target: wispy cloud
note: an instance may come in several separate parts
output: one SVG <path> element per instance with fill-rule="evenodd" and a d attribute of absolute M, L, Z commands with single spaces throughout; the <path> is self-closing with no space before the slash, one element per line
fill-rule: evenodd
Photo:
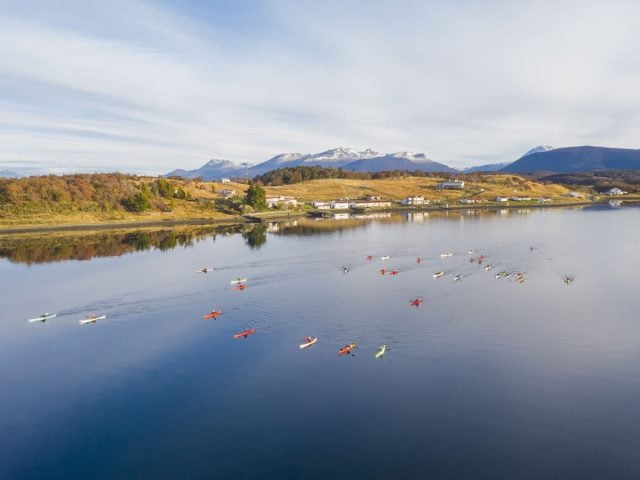
<path fill-rule="evenodd" d="M 92 2 L 22 2 L 7 9 L 0 20 L 0 165 L 18 161 L 92 169 L 138 170 L 157 174 L 178 167 L 196 167 L 211 157 L 258 162 L 283 151 L 318 151 L 340 145 L 389 151 L 402 150 L 425 151 L 431 158 L 456 166 L 511 160 L 535 144 L 572 145 L 589 143 L 636 148 L 639 135 L 640 65 L 634 61 L 640 38 L 634 19 L 640 18 L 640 6 L 635 2 L 454 2 L 287 2 L 283 1 L 199 3 L 130 1 Z"/>

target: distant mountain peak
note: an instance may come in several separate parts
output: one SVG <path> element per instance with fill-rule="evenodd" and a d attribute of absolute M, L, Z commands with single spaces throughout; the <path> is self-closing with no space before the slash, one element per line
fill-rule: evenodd
<path fill-rule="evenodd" d="M 523 158 L 529 155 L 536 153 L 541 153 L 550 151 L 554 149 L 554 147 L 547 145 L 540 145 L 538 146 L 533 148 L 526 152 L 521 158 Z"/>

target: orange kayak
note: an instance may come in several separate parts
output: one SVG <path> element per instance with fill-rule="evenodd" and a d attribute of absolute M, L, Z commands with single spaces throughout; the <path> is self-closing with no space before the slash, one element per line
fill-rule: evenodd
<path fill-rule="evenodd" d="M 356 343 L 352 343 L 348 345 L 346 345 L 341 349 L 339 351 L 339 355 L 344 355 L 350 353 L 353 349 L 357 348 L 357 347 Z"/>
<path fill-rule="evenodd" d="M 222 311 L 220 310 L 214 310 L 207 314 L 203 315 L 203 318 L 206 319 L 211 319 L 215 318 L 221 314 L 222 314 Z"/>
<path fill-rule="evenodd" d="M 250 335 L 254 334 L 257 331 L 253 328 L 250 328 L 238 333 L 233 335 L 233 338 L 236 339 L 242 338 L 246 338 Z"/>
<path fill-rule="evenodd" d="M 423 301 L 422 299 L 415 299 L 410 302 L 411 306 L 415 306 L 417 307 L 424 302 Z"/>
<path fill-rule="evenodd" d="M 246 285 L 242 284 L 238 284 L 237 286 L 233 287 L 233 290 L 236 291 L 241 291 L 247 288 Z"/>

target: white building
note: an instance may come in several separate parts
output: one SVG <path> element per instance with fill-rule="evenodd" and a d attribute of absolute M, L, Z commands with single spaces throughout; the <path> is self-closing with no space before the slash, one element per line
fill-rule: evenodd
<path fill-rule="evenodd" d="M 236 196 L 237 193 L 236 190 L 226 189 L 221 189 L 219 192 L 223 197 L 228 198 L 235 196 Z"/>
<path fill-rule="evenodd" d="M 508 202 L 509 198 L 507 197 L 503 197 L 499 196 L 494 200 L 497 202 Z"/>
<path fill-rule="evenodd" d="M 459 201 L 462 204 L 474 204 L 479 202 L 479 200 L 475 199 L 464 198 Z"/>
<path fill-rule="evenodd" d="M 347 200 L 332 200 L 330 204 L 331 209 L 348 209 L 349 207 L 349 201 Z"/>
<path fill-rule="evenodd" d="M 391 207 L 391 201 L 381 200 L 379 196 L 378 199 L 374 200 L 364 199 L 366 200 L 354 200 L 350 202 L 350 208 L 386 208 Z"/>
<path fill-rule="evenodd" d="M 619 195 L 623 195 L 627 193 L 628 192 L 623 191 L 620 189 L 616 187 L 614 187 L 605 192 L 605 195 L 612 196 Z"/>
<path fill-rule="evenodd" d="M 293 207 L 297 206 L 297 199 L 293 197 L 279 196 L 267 196 L 265 199 L 266 203 L 269 208 L 273 208 L 279 205 L 284 206 L 289 206 Z"/>
<path fill-rule="evenodd" d="M 401 200 L 401 204 L 406 206 L 413 205 L 422 205 L 427 204 L 429 203 L 428 199 L 426 202 L 423 196 L 410 196 L 412 197 L 407 197 Z"/>
<path fill-rule="evenodd" d="M 228 178 L 221 178 L 221 183 L 223 184 L 227 184 L 231 183 L 230 179 Z"/>
<path fill-rule="evenodd" d="M 327 210 L 331 208 L 331 203 L 327 201 L 313 201 L 312 203 L 312 207 L 313 207 L 320 210 Z"/>
<path fill-rule="evenodd" d="M 465 182 L 464 181 L 460 181 L 456 179 L 457 180 L 449 181 L 445 181 L 438 184 L 437 188 L 444 189 L 463 189 L 465 184 Z"/>

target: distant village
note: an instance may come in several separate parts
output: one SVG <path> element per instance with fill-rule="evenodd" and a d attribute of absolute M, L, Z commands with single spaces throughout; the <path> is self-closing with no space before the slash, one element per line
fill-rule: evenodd
<path fill-rule="evenodd" d="M 399 201 L 386 199 L 380 196 L 372 195 L 357 199 L 341 198 L 330 200 L 316 200 L 308 202 L 303 202 L 291 196 L 269 196 L 265 198 L 268 209 L 282 209 L 295 208 L 306 203 L 318 211 L 335 211 L 372 209 L 376 210 L 390 208 L 396 206 L 408 207 L 421 206 L 427 206 L 433 204 L 441 204 L 441 202 L 427 199 L 420 195 L 407 196 Z M 470 197 L 457 200 L 459 205 L 478 205 L 492 202 L 503 204 L 510 202 L 534 202 L 540 204 L 552 203 L 553 199 L 546 197 L 533 198 L 529 196 L 497 196 L 492 200 Z M 437 189 L 464 190 L 465 182 L 457 179 L 444 181 L 437 185 Z M 238 191 L 231 189 L 222 189 L 218 191 L 224 198 L 232 198 L 238 195 Z M 608 196 L 614 196 L 623 195 L 628 193 L 618 188 L 612 188 L 602 194 Z M 575 199 L 584 198 L 584 193 L 572 192 L 567 192 L 566 196 Z M 230 179 L 222 178 L 221 184 L 230 184 Z"/>

